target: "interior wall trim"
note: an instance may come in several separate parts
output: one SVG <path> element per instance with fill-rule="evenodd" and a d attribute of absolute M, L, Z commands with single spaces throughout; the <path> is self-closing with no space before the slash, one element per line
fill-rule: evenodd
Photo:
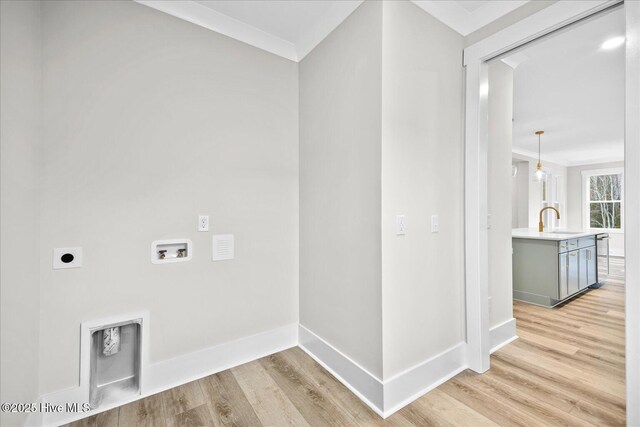
<path fill-rule="evenodd" d="M 384 401 L 383 382 L 374 375 L 369 372 L 339 350 L 311 331 L 302 325 L 299 325 L 299 330 L 298 334 L 299 340 L 298 346 L 321 365 L 350 390 L 377 414 L 384 418 Z"/>
<path fill-rule="evenodd" d="M 88 412 L 69 413 L 65 412 L 32 413 L 25 425 L 38 427 L 67 424 L 187 383 L 293 347 L 298 346 L 327 370 L 381 417 L 386 418 L 451 378 L 466 369 L 466 343 L 460 343 L 441 353 L 385 381 L 381 380 L 317 335 L 301 325 L 292 324 L 224 343 L 198 351 L 152 364 L 146 364 L 147 354 L 142 358 L 143 364 L 140 395 L 130 397 Z M 88 389 L 84 384 L 39 396 L 38 403 L 64 406 L 69 403 L 88 403 Z M 90 323 L 95 324 L 114 323 L 111 318 Z M 143 334 L 148 334 L 148 320 L 143 325 Z M 141 313 L 145 320 L 149 315 Z M 123 317 L 130 318 L 131 314 Z"/>
<path fill-rule="evenodd" d="M 466 369 L 466 344 L 462 342 L 390 379 L 384 381 L 384 418 L 386 418 L 424 395 L 435 388 L 444 383 Z"/>
<path fill-rule="evenodd" d="M 516 331 L 516 318 L 512 318 L 491 328 L 490 331 L 490 352 L 491 354 L 519 338 L 518 337 Z"/>
<path fill-rule="evenodd" d="M 298 324 L 290 324 L 285 326 L 227 342 L 201 350 L 144 366 L 147 357 L 143 357 L 141 394 L 116 403 L 87 412 L 70 413 L 64 412 L 51 412 L 42 414 L 41 418 L 34 416 L 27 419 L 27 426 L 46 426 L 66 424 L 143 398 L 184 384 L 296 346 L 298 342 Z M 87 403 L 89 399 L 88 388 L 80 386 L 60 390 L 41 396 L 39 400 L 44 404 L 63 405 L 74 402 L 82 404 Z"/>
<path fill-rule="evenodd" d="M 133 0 L 138 3 L 152 8 L 224 35 L 266 51 L 293 61 L 298 61 L 298 55 L 294 44 L 259 29 L 218 12 L 195 1 L 187 0 L 182 1 L 168 0 Z"/>
<path fill-rule="evenodd" d="M 353 12 L 362 4 L 363 0 L 346 0 L 334 3 L 318 22 L 305 30 L 300 39 L 295 44 L 241 21 L 226 15 L 192 0 L 133 0 L 136 2 L 232 38 L 295 62 L 299 62 L 318 45 Z"/>
<path fill-rule="evenodd" d="M 300 325 L 299 336 L 299 347 L 308 354 L 335 377 L 381 417 L 386 418 L 451 378 L 466 369 L 466 344 L 462 342 L 441 353 L 414 366 L 401 373 L 383 381 L 376 377 L 340 351 L 304 326 Z"/>

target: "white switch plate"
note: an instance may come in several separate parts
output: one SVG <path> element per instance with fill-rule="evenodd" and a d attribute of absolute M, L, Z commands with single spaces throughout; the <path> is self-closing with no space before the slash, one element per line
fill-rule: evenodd
<path fill-rule="evenodd" d="M 439 216 L 437 215 L 432 215 L 431 218 L 431 232 L 434 233 L 438 233 L 439 231 Z"/>
<path fill-rule="evenodd" d="M 396 235 L 405 235 L 406 233 L 406 220 L 405 215 L 397 215 L 396 218 Z"/>
<path fill-rule="evenodd" d="M 200 215 L 198 218 L 198 231 L 201 232 L 205 232 L 209 231 L 209 216 L 205 215 Z"/>
<path fill-rule="evenodd" d="M 234 259 L 235 255 L 234 248 L 234 235 L 230 234 L 224 235 L 213 235 L 213 253 L 212 260 L 215 261 L 229 260 Z"/>
<path fill-rule="evenodd" d="M 77 268 L 82 266 L 82 247 L 72 247 L 68 248 L 53 248 L 53 269 L 60 269 Z"/>

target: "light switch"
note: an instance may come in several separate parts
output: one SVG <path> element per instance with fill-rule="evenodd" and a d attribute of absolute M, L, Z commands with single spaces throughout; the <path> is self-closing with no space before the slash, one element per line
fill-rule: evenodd
<path fill-rule="evenodd" d="M 432 215 L 431 218 L 431 232 L 434 233 L 438 233 L 439 231 L 439 216 L 437 215 Z"/>
<path fill-rule="evenodd" d="M 209 231 L 209 216 L 205 215 L 200 215 L 198 218 L 198 231 L 201 232 L 205 232 Z"/>
<path fill-rule="evenodd" d="M 406 233 L 406 220 L 405 215 L 397 215 L 396 218 L 396 235 L 405 235 Z"/>

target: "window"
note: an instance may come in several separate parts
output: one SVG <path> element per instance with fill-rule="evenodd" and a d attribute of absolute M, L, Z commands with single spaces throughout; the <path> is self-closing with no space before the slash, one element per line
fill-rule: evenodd
<path fill-rule="evenodd" d="M 623 171 L 621 168 L 602 171 L 589 171 L 583 172 L 585 185 L 586 204 L 585 209 L 585 224 L 592 229 L 623 230 Z"/>

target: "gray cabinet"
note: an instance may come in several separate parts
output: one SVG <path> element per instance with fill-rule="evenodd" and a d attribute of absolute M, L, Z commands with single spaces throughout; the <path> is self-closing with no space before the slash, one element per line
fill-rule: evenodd
<path fill-rule="evenodd" d="M 583 289 L 589 286 L 588 282 L 587 267 L 587 253 L 588 249 L 580 249 L 579 251 L 579 289 Z"/>
<path fill-rule="evenodd" d="M 579 267 L 580 262 L 579 259 L 579 250 L 575 250 L 567 253 L 568 259 L 568 295 L 572 295 L 580 290 Z"/>
<path fill-rule="evenodd" d="M 560 253 L 559 256 L 559 299 L 565 299 L 569 294 L 568 286 L 569 278 L 569 253 Z"/>
<path fill-rule="evenodd" d="M 584 249 L 585 253 L 585 268 L 584 268 L 587 279 L 587 287 L 597 282 L 597 258 L 596 247 L 594 246 Z"/>
<path fill-rule="evenodd" d="M 576 294 L 597 282 L 596 272 L 597 266 L 597 261 L 594 235 L 580 238 L 558 241 L 537 239 L 513 238 L 513 281 L 514 299 L 551 307 Z"/>
<path fill-rule="evenodd" d="M 559 300 L 564 299 L 580 290 L 579 269 L 579 251 L 576 250 L 558 254 L 559 260 Z"/>

